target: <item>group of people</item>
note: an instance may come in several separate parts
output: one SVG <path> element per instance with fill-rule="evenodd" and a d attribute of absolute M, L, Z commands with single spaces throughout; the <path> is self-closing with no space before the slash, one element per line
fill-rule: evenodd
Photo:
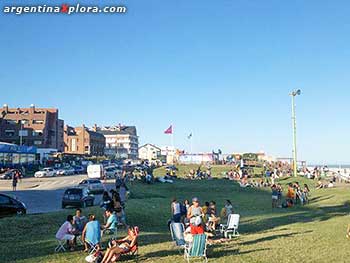
<path fill-rule="evenodd" d="M 88 251 L 90 245 L 94 245 L 99 246 L 102 234 L 106 232 L 113 233 L 117 230 L 117 221 L 115 215 L 112 210 L 107 209 L 105 212 L 105 215 L 107 219 L 106 223 L 101 225 L 96 218 L 94 214 L 89 214 L 87 217 L 82 214 L 82 210 L 78 207 L 74 216 L 72 215 L 68 215 L 66 220 L 61 226 L 58 230 L 55 237 L 59 240 L 67 241 L 68 248 L 73 251 L 75 249 L 77 238 L 81 238 L 82 242 L 83 242 L 85 247 L 85 251 Z"/>
<path fill-rule="evenodd" d="M 203 171 L 201 170 L 201 166 L 199 166 L 196 170 L 192 169 L 189 172 L 187 176 L 187 178 L 194 180 L 197 179 L 201 180 L 202 179 L 212 179 L 212 175 L 211 168 L 213 168 L 209 165 L 208 165 L 204 168 L 207 168 Z"/>
<path fill-rule="evenodd" d="M 288 189 L 285 202 L 282 203 L 282 207 L 285 208 L 293 206 L 297 204 L 305 205 L 305 204 L 309 202 L 310 190 L 307 184 L 305 184 L 302 186 L 297 182 L 293 182 L 295 183 L 289 183 L 288 185 Z"/>
<path fill-rule="evenodd" d="M 121 254 L 125 253 L 135 246 L 137 242 L 138 231 L 138 227 L 127 226 L 128 232 L 126 237 L 122 239 L 111 239 L 109 243 L 109 247 L 104 255 L 102 252 L 101 239 L 104 234 L 116 234 L 117 228 L 117 219 L 113 210 L 108 208 L 105 211 L 106 223 L 102 224 L 97 220 L 95 214 L 89 214 L 87 217 L 82 214 L 82 210 L 78 208 L 74 216 L 72 215 L 68 215 L 66 221 L 61 225 L 56 234 L 56 238 L 62 241 L 66 241 L 68 247 L 72 252 L 76 249 L 77 239 L 80 239 L 84 245 L 84 251 L 87 252 L 93 247 L 95 247 L 96 252 L 94 256 L 94 263 L 97 257 L 100 257 L 100 262 L 106 263 L 115 262 Z"/>
<path fill-rule="evenodd" d="M 218 213 L 215 201 L 205 202 L 203 206 L 201 206 L 198 197 L 193 197 L 191 205 L 187 199 L 182 203 L 178 202 L 176 198 L 173 198 L 171 204 L 171 219 L 169 222 L 169 226 L 171 222 L 179 223 L 183 223 L 186 227 L 185 236 L 186 241 L 190 242 L 193 236 L 193 235 L 206 233 L 210 237 L 215 236 L 217 228 L 222 221 L 227 221 L 229 215 L 233 213 L 233 206 L 230 200 L 226 200 L 224 207 L 221 209 L 220 216 Z"/>

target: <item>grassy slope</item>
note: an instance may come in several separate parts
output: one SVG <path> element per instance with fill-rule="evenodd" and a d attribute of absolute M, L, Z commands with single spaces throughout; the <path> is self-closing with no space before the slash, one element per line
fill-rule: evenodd
<path fill-rule="evenodd" d="M 347 262 L 349 257 L 348 246 L 345 236 L 346 225 L 349 223 L 347 197 L 348 188 L 343 188 L 320 190 L 312 190 L 312 200 L 309 206 L 286 209 L 271 210 L 271 196 L 269 191 L 252 189 L 242 189 L 233 183 L 225 180 L 201 181 L 187 181 L 181 180 L 173 184 L 157 184 L 149 186 L 137 183 L 131 186 L 133 195 L 128 204 L 127 211 L 129 223 L 140 226 L 141 231 L 140 244 L 140 262 L 183 262 L 183 258 L 172 245 L 169 234 L 166 228 L 166 222 L 169 216 L 169 206 L 170 198 L 174 195 L 182 199 L 197 196 L 202 200 L 216 200 L 220 209 L 227 197 L 234 202 L 235 211 L 242 215 L 240 229 L 241 237 L 226 244 L 217 245 L 209 249 L 208 254 L 211 262 Z M 54 236 L 57 229 L 70 211 L 54 213 L 43 215 L 32 215 L 19 218 L 6 218 L 0 220 L 0 243 L 9 245 L 0 247 L 1 262 L 84 262 L 85 255 L 82 251 L 54 254 L 55 241 Z M 85 214 L 94 211 L 101 219 L 100 208 L 96 208 L 85 209 Z M 300 182 L 306 181 L 299 178 Z M 120 235 L 124 234 L 121 230 Z"/>

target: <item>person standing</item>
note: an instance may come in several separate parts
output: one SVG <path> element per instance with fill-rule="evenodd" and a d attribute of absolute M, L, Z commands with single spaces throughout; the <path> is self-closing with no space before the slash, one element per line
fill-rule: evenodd
<path fill-rule="evenodd" d="M 180 203 L 175 199 L 177 198 L 173 198 L 171 205 L 171 211 L 172 217 L 172 221 L 178 223 L 181 221 L 181 210 Z"/>
<path fill-rule="evenodd" d="M 16 191 L 16 189 L 18 181 L 17 173 L 13 172 L 12 177 L 12 183 L 13 191 Z"/>

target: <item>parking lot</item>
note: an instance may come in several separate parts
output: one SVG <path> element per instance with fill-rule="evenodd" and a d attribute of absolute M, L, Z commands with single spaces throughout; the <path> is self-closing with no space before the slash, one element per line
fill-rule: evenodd
<path fill-rule="evenodd" d="M 27 213 L 42 213 L 61 210 L 61 200 L 65 189 L 69 187 L 77 185 L 82 180 L 87 178 L 86 174 L 81 175 L 64 176 L 45 178 L 25 178 L 20 181 L 15 192 L 12 191 L 12 180 L 0 180 L 0 192 L 13 196 L 15 196 L 27 205 Z M 95 195 L 95 205 L 99 205 L 101 201 L 101 195 Z M 114 180 L 108 180 L 106 184 L 106 188 L 109 189 L 113 186 Z"/>

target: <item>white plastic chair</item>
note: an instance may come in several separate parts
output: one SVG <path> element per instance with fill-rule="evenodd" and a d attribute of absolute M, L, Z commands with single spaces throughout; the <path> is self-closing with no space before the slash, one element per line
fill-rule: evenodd
<path fill-rule="evenodd" d="M 220 224 L 220 233 L 226 238 L 230 238 L 234 237 L 239 236 L 238 228 L 239 226 L 240 215 L 238 214 L 230 214 L 228 218 L 228 221 L 226 225 Z"/>

